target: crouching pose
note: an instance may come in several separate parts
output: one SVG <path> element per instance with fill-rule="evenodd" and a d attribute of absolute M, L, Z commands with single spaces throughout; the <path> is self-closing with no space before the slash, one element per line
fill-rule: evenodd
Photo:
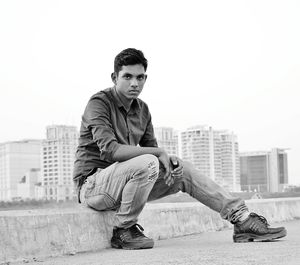
<path fill-rule="evenodd" d="M 147 61 L 142 52 L 135 49 L 130 48 L 124 50 L 117 55 L 114 62 L 114 71 L 111 76 L 114 86 L 101 91 L 91 97 L 86 107 L 82 118 L 79 141 L 74 168 L 74 180 L 77 186 L 79 201 L 87 206 L 99 211 L 108 210 L 115 210 L 116 223 L 110 245 L 115 248 L 133 249 L 152 248 L 155 242 L 144 235 L 142 227 L 137 223 L 139 215 L 147 202 L 181 191 L 187 193 L 197 200 L 220 214 L 222 218 L 234 224 L 234 231 L 233 238 L 234 242 L 246 242 L 255 240 L 264 241 L 280 238 L 286 235 L 285 227 L 270 228 L 265 218 L 249 211 L 243 200 L 232 196 L 212 180 L 202 174 L 190 163 L 173 156 L 169 156 L 163 149 L 158 147 L 155 137 L 151 120 L 151 115 L 146 103 L 138 98 L 143 89 L 146 79 Z"/>

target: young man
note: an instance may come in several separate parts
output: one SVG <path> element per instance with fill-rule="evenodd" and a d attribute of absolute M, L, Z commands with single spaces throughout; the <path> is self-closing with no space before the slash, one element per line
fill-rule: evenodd
<path fill-rule="evenodd" d="M 143 229 L 137 222 L 138 217 L 147 201 L 154 200 L 181 191 L 187 193 L 212 209 L 220 213 L 221 217 L 231 222 L 234 226 L 233 242 L 246 242 L 256 240 L 262 241 L 280 238 L 286 235 L 285 227 L 270 228 L 265 218 L 254 213 L 249 213 L 243 200 L 233 197 L 208 177 L 202 175 L 193 165 L 174 156 L 169 156 L 163 149 L 158 147 L 155 137 L 148 107 L 138 96 L 142 91 L 147 78 L 147 61 L 142 52 L 135 49 L 130 48 L 124 50 L 116 56 L 114 63 L 114 71 L 111 76 L 114 86 L 97 93 L 90 98 L 82 117 L 79 142 L 74 169 L 74 180 L 77 185 L 79 201 L 87 206 L 99 211 L 106 210 L 116 210 L 116 218 L 117 224 L 114 228 L 111 243 L 112 247 L 128 249 L 153 248 L 154 241 L 143 234 Z"/>

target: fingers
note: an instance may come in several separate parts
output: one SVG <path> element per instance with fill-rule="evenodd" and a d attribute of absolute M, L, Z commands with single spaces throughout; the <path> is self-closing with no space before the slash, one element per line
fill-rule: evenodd
<path fill-rule="evenodd" d="M 183 173 L 183 165 L 182 160 L 175 156 L 169 156 L 171 157 L 166 156 L 162 156 L 161 159 L 160 159 L 165 171 L 164 174 L 165 183 L 169 186 L 173 185 L 175 181 L 175 178 L 180 177 L 182 177 Z"/>
<path fill-rule="evenodd" d="M 173 185 L 175 181 L 176 178 L 178 178 L 182 177 L 183 173 L 183 167 L 182 163 L 179 160 L 175 162 L 179 162 L 178 163 L 177 167 L 173 170 L 171 170 L 170 175 L 165 177 L 166 183 L 169 186 Z"/>
<path fill-rule="evenodd" d="M 183 172 L 183 165 L 182 161 L 178 158 L 174 156 L 170 157 L 170 159 L 173 165 L 173 171 L 172 169 L 171 174 L 175 177 L 182 176 Z"/>
<path fill-rule="evenodd" d="M 178 178 L 182 177 L 183 173 L 183 167 L 181 166 L 172 171 L 171 172 L 169 175 L 165 175 L 165 177 L 164 175 L 165 183 L 169 186 L 173 185 L 175 181 L 175 178 Z"/>
<path fill-rule="evenodd" d="M 173 184 L 174 182 L 172 175 L 171 174 L 170 165 L 168 162 L 168 164 L 164 166 L 165 170 L 165 176 L 164 174 L 165 183 L 169 186 Z"/>
<path fill-rule="evenodd" d="M 173 166 L 173 170 L 174 169 L 177 167 L 178 167 L 179 164 L 178 161 L 177 157 L 173 156 L 170 156 L 170 159 Z"/>
<path fill-rule="evenodd" d="M 174 179 L 172 175 L 170 173 L 165 179 L 165 183 L 169 186 L 173 185 L 174 183 Z"/>
<path fill-rule="evenodd" d="M 164 170 L 164 174 L 163 177 L 165 181 L 165 182 L 169 187 L 172 184 L 173 180 L 172 181 L 171 170 L 171 166 L 170 159 L 166 153 L 163 153 L 159 158 L 161 164 Z"/>
<path fill-rule="evenodd" d="M 167 178 L 170 174 L 170 164 L 167 162 L 163 164 L 165 171 L 165 178 Z"/>
<path fill-rule="evenodd" d="M 177 168 L 171 172 L 171 174 L 174 178 L 181 177 L 183 174 L 183 167 L 179 167 Z"/>

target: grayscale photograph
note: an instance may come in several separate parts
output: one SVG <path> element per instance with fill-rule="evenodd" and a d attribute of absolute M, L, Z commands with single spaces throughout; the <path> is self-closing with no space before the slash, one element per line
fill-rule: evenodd
<path fill-rule="evenodd" d="M 86 0 L 1 0 L 0 8 L 0 265 L 123 265 L 195 265 L 298 265 L 300 261 L 300 59 L 300 0 L 227 0 L 214 0 L 108 1 Z"/>

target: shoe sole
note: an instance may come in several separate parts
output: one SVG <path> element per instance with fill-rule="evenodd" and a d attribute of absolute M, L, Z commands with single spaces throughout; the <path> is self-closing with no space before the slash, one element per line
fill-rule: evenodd
<path fill-rule="evenodd" d="M 153 248 L 154 244 L 154 242 L 145 242 L 138 245 L 129 244 L 125 244 L 125 243 L 117 239 L 112 238 L 111 240 L 111 244 L 112 248 L 120 249 L 131 250 L 144 249 L 148 249 Z"/>
<path fill-rule="evenodd" d="M 233 241 L 236 243 L 243 243 L 257 241 L 263 242 L 270 241 L 284 237 L 288 234 L 287 233 L 286 229 L 283 230 L 275 234 L 258 235 L 249 233 L 246 233 L 233 235 Z"/>

